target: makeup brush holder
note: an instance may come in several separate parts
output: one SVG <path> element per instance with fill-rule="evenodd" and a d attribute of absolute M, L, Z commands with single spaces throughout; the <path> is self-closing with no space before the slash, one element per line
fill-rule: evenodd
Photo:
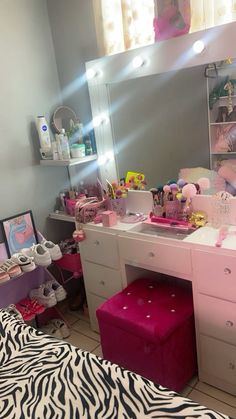
<path fill-rule="evenodd" d="M 178 200 L 174 200 L 172 201 L 166 201 L 165 204 L 165 208 L 166 218 L 178 219 L 180 210 L 180 204 Z"/>
<path fill-rule="evenodd" d="M 119 198 L 115 199 L 110 199 L 110 210 L 116 212 L 117 215 L 121 217 L 123 217 L 126 213 L 126 202 L 127 198 Z"/>
<path fill-rule="evenodd" d="M 216 195 L 215 195 L 211 197 L 212 215 L 211 220 L 211 224 L 213 228 L 218 228 L 222 226 L 222 225 L 229 224 L 230 222 L 230 200 L 228 199 L 221 199 Z"/>

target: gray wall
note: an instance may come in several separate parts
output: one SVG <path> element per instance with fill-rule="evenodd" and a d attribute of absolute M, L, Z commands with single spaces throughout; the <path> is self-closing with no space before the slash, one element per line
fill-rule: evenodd
<path fill-rule="evenodd" d="M 0 47 L 1 56 L 0 75 L 1 90 L 0 101 L 0 178 L 0 186 L 1 196 L 0 215 L 1 219 L 28 209 L 32 209 L 37 227 L 44 233 L 47 231 L 48 236 L 52 237 L 47 219 L 47 215 L 54 207 L 56 196 L 65 184 L 67 177 L 66 170 L 62 168 L 44 168 L 39 165 L 39 154 L 38 150 L 39 144 L 34 122 L 37 114 L 44 114 L 49 118 L 51 112 L 60 101 L 60 89 L 48 15 L 46 0 L 1 0 L 0 5 L 1 26 Z"/>
<path fill-rule="evenodd" d="M 93 11 L 93 0 L 47 0 L 53 40 L 54 44 L 60 84 L 62 92 L 63 103 L 68 106 L 74 109 L 81 121 L 85 124 L 89 123 L 91 119 L 91 111 L 88 91 L 85 79 L 85 62 L 94 59 L 98 58 L 98 52 Z"/>
<path fill-rule="evenodd" d="M 112 124 L 116 146 L 118 153 L 117 157 L 119 173 L 122 178 L 128 171 L 143 172 L 146 176 L 149 187 L 154 187 L 171 179 L 176 179 L 180 168 L 201 166 L 209 168 L 209 157 L 208 134 L 206 81 L 204 74 L 204 67 L 194 67 L 196 68 L 185 69 L 175 73 L 171 72 L 112 84 L 109 87 L 112 117 Z"/>

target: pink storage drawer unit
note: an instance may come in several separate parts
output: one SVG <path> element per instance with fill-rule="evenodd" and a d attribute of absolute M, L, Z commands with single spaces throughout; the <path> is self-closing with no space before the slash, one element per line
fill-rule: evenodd
<path fill-rule="evenodd" d="M 100 329 L 102 350 L 104 358 L 141 375 L 157 383 L 179 392 L 196 372 L 196 354 L 192 291 L 169 282 L 161 282 L 145 279 L 139 279 L 132 283 L 125 289 L 112 297 L 96 310 Z"/>

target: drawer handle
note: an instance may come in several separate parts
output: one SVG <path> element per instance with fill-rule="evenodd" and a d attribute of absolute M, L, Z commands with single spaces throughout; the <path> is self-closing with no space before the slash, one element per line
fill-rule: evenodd
<path fill-rule="evenodd" d="M 98 283 L 101 283 L 99 284 L 104 286 L 105 285 L 105 281 L 103 280 L 102 280 Z"/>
<path fill-rule="evenodd" d="M 233 327 L 234 323 L 232 321 L 228 320 L 227 320 L 225 324 L 226 324 L 227 327 Z"/>
<path fill-rule="evenodd" d="M 234 370 L 235 368 L 235 364 L 231 362 L 229 364 L 229 369 Z"/>
<path fill-rule="evenodd" d="M 95 240 L 94 243 L 95 245 L 99 245 L 101 243 L 97 240 Z"/>
<path fill-rule="evenodd" d="M 227 275 L 231 274 L 231 269 L 227 268 L 224 269 L 224 274 Z"/>
<path fill-rule="evenodd" d="M 149 257 L 155 257 L 155 253 L 153 252 L 149 252 L 148 256 L 149 254 Z"/>

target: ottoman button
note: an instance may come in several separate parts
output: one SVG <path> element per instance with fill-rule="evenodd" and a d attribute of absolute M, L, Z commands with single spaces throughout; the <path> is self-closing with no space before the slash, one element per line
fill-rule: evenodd
<path fill-rule="evenodd" d="M 155 287 L 153 285 L 149 285 L 148 287 L 149 289 L 153 289 Z"/>
<path fill-rule="evenodd" d="M 171 311 L 173 314 L 176 310 L 175 309 L 171 309 Z"/>
<path fill-rule="evenodd" d="M 127 292 L 127 296 L 131 295 L 131 292 Z"/>
<path fill-rule="evenodd" d="M 152 316 L 149 314 L 145 316 L 147 317 L 145 318 L 150 318 Z"/>
<path fill-rule="evenodd" d="M 171 297 L 174 298 L 176 296 L 173 292 L 173 294 L 171 294 Z"/>
<path fill-rule="evenodd" d="M 129 308 L 127 306 L 123 306 L 123 310 L 127 310 Z"/>
<path fill-rule="evenodd" d="M 153 300 L 148 300 L 148 303 L 151 303 L 152 301 Z"/>

